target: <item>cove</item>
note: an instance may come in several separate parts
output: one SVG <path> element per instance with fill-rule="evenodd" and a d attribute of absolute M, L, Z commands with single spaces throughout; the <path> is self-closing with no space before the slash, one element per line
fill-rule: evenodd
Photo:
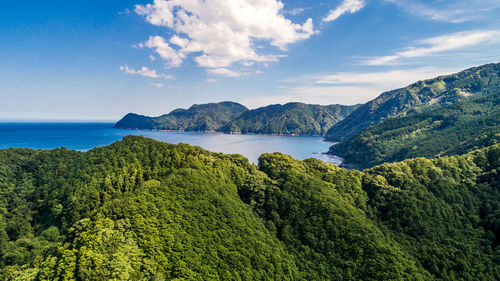
<path fill-rule="evenodd" d="M 300 160 L 313 157 L 338 165 L 342 162 L 342 158 L 324 154 L 332 144 L 324 141 L 323 137 L 311 136 L 254 135 L 238 135 L 210 132 L 181 132 L 114 129 L 112 123 L 0 123 L 0 148 L 6 148 L 17 147 L 39 149 L 52 149 L 62 147 L 75 150 L 86 151 L 96 147 L 107 145 L 120 140 L 127 135 L 140 135 L 157 140 L 174 144 L 183 143 L 199 146 L 210 151 L 231 154 L 240 154 L 248 158 L 250 162 L 257 163 L 261 153 L 281 152 Z"/>

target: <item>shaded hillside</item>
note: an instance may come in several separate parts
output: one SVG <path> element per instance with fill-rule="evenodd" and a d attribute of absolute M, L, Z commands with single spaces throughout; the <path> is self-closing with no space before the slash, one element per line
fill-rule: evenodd
<path fill-rule="evenodd" d="M 415 157 L 430 157 L 463 154 L 471 150 L 480 148 L 500 142 L 500 92 L 498 93 L 479 97 L 415 114 L 405 117 L 392 118 L 365 129 L 344 141 L 331 147 L 329 153 L 342 156 L 346 162 L 361 167 L 368 167 L 387 162 L 392 162 Z"/>
<path fill-rule="evenodd" d="M 330 105 L 326 106 L 298 103 L 288 103 L 283 105 L 278 104 L 247 111 L 242 114 L 223 128 L 224 132 L 238 133 L 277 134 L 312 135 L 324 135 L 330 127 L 342 120 L 359 106 Z"/>
<path fill-rule="evenodd" d="M 248 109 L 240 104 L 232 102 L 222 102 L 218 103 L 212 103 L 192 106 L 188 109 L 178 109 L 174 110 L 168 114 L 157 117 L 150 117 L 129 113 L 122 119 L 116 123 L 115 128 L 138 129 L 172 130 L 205 131 L 213 131 L 218 130 L 223 126 Z"/>
<path fill-rule="evenodd" d="M 294 135 L 324 135 L 331 126 L 348 116 L 358 105 L 351 106 L 335 105 L 322 106 L 299 103 L 290 103 L 283 105 L 272 105 L 251 110 L 237 103 L 228 102 L 194 105 L 188 109 L 177 109 L 168 114 L 158 117 L 151 117 L 130 113 L 116 123 L 115 128 L 136 129 L 207 131 L 221 131 L 229 133 L 287 134 Z"/>
<path fill-rule="evenodd" d="M 130 135 L 122 141 L 84 153 L 60 149 L 49 151 L 22 149 L 0 150 L 0 280 L 444 280 L 499 280 L 500 195 L 499 190 L 500 144 L 462 156 L 446 157 L 434 160 L 416 159 L 394 164 L 385 164 L 363 172 L 346 170 L 316 159 L 300 161 L 279 153 L 262 155 L 259 166 L 252 165 L 242 156 L 213 153 L 187 145 L 172 145 Z"/>
<path fill-rule="evenodd" d="M 500 91 L 500 63 L 489 64 L 469 69 L 452 75 L 442 76 L 432 79 L 418 82 L 407 87 L 384 93 L 375 99 L 361 106 L 342 121 L 336 124 L 330 129 L 326 135 L 327 139 L 334 141 L 342 141 L 346 139 L 367 127 L 378 124 L 382 121 L 392 117 L 404 116 L 419 112 L 414 109 L 422 109 L 438 105 L 449 104 L 477 95 L 495 93 Z"/>

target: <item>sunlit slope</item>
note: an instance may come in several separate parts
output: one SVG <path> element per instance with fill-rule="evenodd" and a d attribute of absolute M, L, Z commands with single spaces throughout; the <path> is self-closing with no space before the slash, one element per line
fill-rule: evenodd
<path fill-rule="evenodd" d="M 418 159 L 379 166 L 365 172 L 350 171 L 313 159 L 298 161 L 280 153 L 262 155 L 259 166 L 252 165 L 242 156 L 213 153 L 187 145 L 172 145 L 130 135 L 120 142 L 83 153 L 63 149 L 48 151 L 14 149 L 0 150 L 0 189 L 2 193 L 0 204 L 0 280 L 325 280 L 499 280 L 497 214 L 500 210 L 499 178 L 500 146 L 493 146 L 462 156 L 447 157 L 434 160 Z"/>
<path fill-rule="evenodd" d="M 415 83 L 407 87 L 383 93 L 375 99 L 359 107 L 343 120 L 331 127 L 326 135 L 327 139 L 334 141 L 343 141 L 353 135 L 370 126 L 375 125 L 389 118 L 411 115 L 428 109 L 442 105 L 451 104 L 475 96 L 500 92 L 500 63 L 494 63 L 472 68 L 452 75 L 442 76 L 436 78 Z"/>

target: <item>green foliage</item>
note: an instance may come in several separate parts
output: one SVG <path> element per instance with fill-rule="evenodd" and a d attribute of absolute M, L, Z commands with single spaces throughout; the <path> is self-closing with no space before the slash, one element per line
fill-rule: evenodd
<path fill-rule="evenodd" d="M 324 135 L 329 128 L 338 122 L 342 120 L 358 107 L 358 105 L 353 106 L 335 105 L 322 106 L 320 105 L 312 105 L 300 103 L 289 103 L 284 105 L 272 105 L 252 110 L 246 111 L 233 121 L 222 128 L 223 131 L 230 133 L 237 133 L 276 134 L 309 135 Z"/>
<path fill-rule="evenodd" d="M 15 280 L 16 276 L 25 273 L 25 268 L 35 272 L 39 280 L 171 280 L 175 279 L 196 280 L 288 280 L 296 273 L 296 266 L 277 238 L 271 235 L 249 206 L 240 200 L 236 184 L 257 184 L 263 175 L 242 156 L 209 153 L 199 148 L 186 145 L 175 146 L 137 137 L 126 137 L 124 141 L 83 153 L 64 150 L 40 151 L 11 149 L 0 151 L 0 166 L 3 170 L 1 191 L 5 196 L 1 206 L 5 216 L 0 260 L 3 269 L 0 275 L 1 280 Z M 64 243 L 54 238 L 53 227 L 58 227 L 64 235 Z"/>
<path fill-rule="evenodd" d="M 301 280 L 420 280 L 430 277 L 425 271 L 415 266 L 415 260 L 401 249 L 390 237 L 386 236 L 366 214 L 366 194 L 362 189 L 362 173 L 340 169 L 315 159 L 311 159 L 301 162 L 279 153 L 263 155 L 260 160 L 260 168 L 276 181 L 278 188 L 266 193 L 265 204 L 261 207 L 267 223 L 294 256 L 299 269 Z"/>
<path fill-rule="evenodd" d="M 420 113 L 404 117 L 392 118 L 370 127 L 342 142 L 331 147 L 329 153 L 342 156 L 345 162 L 361 167 L 368 167 L 387 162 L 393 162 L 416 157 L 430 157 L 461 154 L 500 142 L 500 93 L 486 95 Z"/>
<path fill-rule="evenodd" d="M 140 129 L 168 130 L 187 131 L 211 131 L 220 130 L 220 128 L 244 112 L 249 109 L 240 104 L 232 102 L 221 102 L 219 103 L 212 103 L 192 106 L 188 109 L 178 109 L 174 110 L 168 114 L 157 117 L 150 117 L 129 113 L 122 119 L 116 123 L 115 128 Z"/>
<path fill-rule="evenodd" d="M 359 107 L 343 120 L 330 128 L 326 135 L 326 138 L 333 141 L 343 141 L 370 126 L 375 125 L 384 120 L 394 117 L 398 117 L 415 114 L 435 107 L 440 105 L 451 104 L 468 98 L 472 96 L 485 95 L 500 92 L 500 63 L 489 64 L 469 69 L 452 75 L 442 76 L 432 79 L 415 83 L 407 87 L 383 93 L 375 99 Z"/>
<path fill-rule="evenodd" d="M 316 159 L 298 161 L 279 153 L 263 155 L 257 167 L 240 155 L 223 155 L 187 145 L 172 145 L 130 135 L 122 141 L 84 153 L 61 149 L 48 151 L 21 149 L 0 149 L 0 280 L 438 280 L 500 280 L 500 189 L 500 144 L 464 155 L 428 160 L 421 158 L 394 164 L 385 164 L 363 172 L 343 169 Z"/>
<path fill-rule="evenodd" d="M 199 105 L 194 105 L 188 109 L 177 109 L 168 114 L 155 118 L 129 113 L 115 125 L 115 128 L 150 129 L 159 130 L 218 131 L 229 133 L 285 134 L 302 135 L 324 135 L 332 125 L 342 120 L 354 110 L 358 105 L 352 106 L 334 105 L 324 106 L 299 103 L 290 103 L 283 105 L 272 105 L 250 110 L 239 104 L 230 102 L 224 102 Z"/>
<path fill-rule="evenodd" d="M 493 222 L 500 206 L 500 183 L 498 175 L 500 151 L 500 146 L 496 145 L 464 156 L 447 157 L 431 160 L 419 158 L 396 164 L 384 164 L 367 171 L 368 175 L 365 179 L 365 188 L 370 196 L 369 204 L 375 212 L 376 216 L 399 243 L 420 261 L 418 262 L 436 278 L 444 280 L 498 280 L 500 275 L 498 230 Z"/>

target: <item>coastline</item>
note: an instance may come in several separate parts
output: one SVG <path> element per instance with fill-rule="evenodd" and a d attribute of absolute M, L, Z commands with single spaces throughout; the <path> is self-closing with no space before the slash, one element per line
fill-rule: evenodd
<path fill-rule="evenodd" d="M 327 142 L 331 142 L 327 140 L 326 139 L 324 135 L 316 134 L 311 135 L 301 134 L 290 134 L 268 133 L 255 133 L 249 132 L 245 133 L 239 132 L 229 132 L 214 130 L 181 130 L 159 129 L 151 129 L 135 128 L 113 127 L 111 128 L 115 129 L 132 130 L 152 131 L 175 132 L 193 132 L 216 133 L 221 133 L 231 135 L 260 135 L 279 136 L 283 136 L 306 137 L 323 137 L 322 141 Z M 335 144 L 337 143 L 332 143 Z"/>
<path fill-rule="evenodd" d="M 230 135 L 251 135 L 274 136 L 302 137 L 322 137 L 321 141 L 325 143 L 332 145 L 338 144 L 340 142 L 333 142 L 326 139 L 324 135 L 308 135 L 286 134 L 276 134 L 254 133 L 228 132 L 212 130 L 179 130 L 157 129 L 151 129 L 129 128 L 113 127 L 113 129 L 129 130 L 140 131 L 163 132 L 183 132 L 216 133 Z M 349 164 L 344 163 L 344 159 L 339 155 L 329 154 L 327 150 L 327 152 L 313 152 L 312 155 L 323 155 L 324 158 L 329 158 L 333 161 L 322 160 L 344 168 L 349 169 L 357 169 L 356 167 Z"/>

